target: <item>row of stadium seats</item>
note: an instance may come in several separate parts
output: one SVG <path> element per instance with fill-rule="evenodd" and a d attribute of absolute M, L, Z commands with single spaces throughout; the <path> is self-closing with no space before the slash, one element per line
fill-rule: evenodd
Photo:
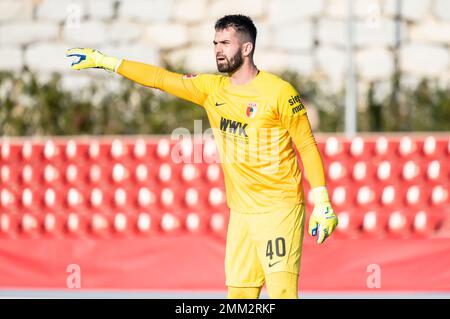
<path fill-rule="evenodd" d="M 35 237 L 52 236 L 93 236 L 98 235 L 112 237 L 124 235 L 131 236 L 147 235 L 157 232 L 170 233 L 182 231 L 195 232 L 210 232 L 222 235 L 226 234 L 227 213 L 218 211 L 208 214 L 196 211 L 185 213 L 174 212 L 150 213 L 146 211 L 136 213 L 124 212 L 97 212 L 90 214 L 81 211 L 64 214 L 57 212 L 47 212 L 42 214 L 30 213 L 13 214 L 7 213 L 0 213 L 0 237 L 15 238 L 22 235 Z M 409 237 L 429 237 L 434 235 L 441 227 L 444 222 L 449 222 L 443 214 L 420 210 L 409 211 L 404 209 L 399 209 L 386 212 L 379 210 L 366 210 L 361 213 L 353 210 L 343 211 L 338 214 L 339 222 L 336 234 L 341 237 L 375 237 L 379 238 L 388 236 Z"/>
<path fill-rule="evenodd" d="M 186 189 L 182 188 L 150 188 L 146 187 L 134 188 L 119 188 L 115 189 L 103 188 L 93 188 L 81 190 L 76 188 L 67 188 L 63 189 L 45 188 L 38 187 L 34 189 L 29 188 L 25 188 L 15 192 L 7 188 L 0 189 L 0 209 L 7 210 L 38 209 L 55 210 L 80 208 L 94 210 L 101 208 L 109 208 L 128 207 L 134 209 L 152 208 L 159 207 L 166 208 L 168 207 L 185 208 L 196 207 L 202 210 L 219 207 L 225 207 L 225 193 L 223 188 L 218 187 L 208 188 L 190 188 Z"/>
<path fill-rule="evenodd" d="M 174 161 L 199 160 L 203 162 L 211 163 L 218 159 L 216 148 L 213 139 L 206 139 L 203 143 L 194 142 L 190 139 L 183 139 L 179 142 L 163 138 L 157 140 L 140 138 L 135 140 L 116 139 L 104 141 L 92 140 L 86 141 L 73 139 L 68 141 L 51 140 L 36 142 L 29 140 L 22 143 L 5 140 L 1 141 L 0 160 L 4 163 L 8 163 L 20 161 L 27 162 L 35 162 L 42 159 L 47 162 L 72 161 L 120 160 L 126 158 L 131 158 L 137 160 L 162 160 L 170 158 Z M 322 141 L 318 137 L 318 146 L 325 158 L 330 159 L 348 158 L 353 159 L 370 159 L 380 157 L 385 157 L 389 159 L 419 157 L 425 158 L 444 159 L 450 155 L 450 140 L 448 136 L 438 137 L 439 136 L 417 137 L 404 136 L 398 138 L 381 136 L 377 138 L 370 138 L 356 137 L 352 139 L 330 137 Z"/>
<path fill-rule="evenodd" d="M 0 238 L 16 238 L 20 236 L 28 236 L 36 238 L 48 236 L 55 237 L 75 236 L 82 237 L 99 235 L 109 237 L 124 235 L 131 236 L 150 235 L 156 232 L 163 232 L 172 233 L 181 231 L 202 232 L 208 231 L 220 235 L 225 235 L 228 220 L 225 212 L 217 212 L 210 214 L 192 212 L 185 214 L 167 212 L 160 214 L 145 212 L 140 212 L 136 214 L 120 212 L 114 213 L 97 212 L 91 215 L 80 211 L 64 214 L 53 212 L 42 214 L 29 213 L 17 214 L 0 213 Z"/>
<path fill-rule="evenodd" d="M 63 163 L 58 165 L 50 164 L 0 164 L 0 184 L 19 183 L 25 185 L 38 182 L 49 184 L 60 182 L 71 184 L 82 182 L 90 184 L 97 184 L 103 182 L 108 182 L 112 184 L 118 184 L 130 182 L 137 183 L 153 180 L 162 183 L 173 181 L 184 183 L 191 183 L 202 182 L 213 183 L 223 178 L 220 164 L 190 164 L 156 163 L 150 161 L 142 163 L 131 162 L 127 163 L 101 164 L 96 163 L 80 165 L 71 163 Z M 354 182 L 366 181 L 369 179 L 381 182 L 388 182 L 396 180 L 414 183 L 421 180 L 442 182 L 450 180 L 450 164 L 447 159 L 426 161 L 408 160 L 403 163 L 395 160 L 383 160 L 378 162 L 368 161 L 339 161 L 325 162 L 325 167 L 327 171 L 327 175 L 331 182 L 341 182 L 347 180 Z"/>
<path fill-rule="evenodd" d="M 71 209 L 81 208 L 91 210 L 95 210 L 101 207 L 109 207 L 113 208 L 128 207 L 136 209 L 141 209 L 150 207 L 157 208 L 176 207 L 183 210 L 188 210 L 196 206 L 200 211 L 225 205 L 225 190 L 221 187 L 166 187 L 162 188 L 152 187 L 104 188 L 97 187 L 80 189 L 71 187 L 63 188 L 41 187 L 37 186 L 33 188 L 22 188 L 16 191 L 9 187 L 3 187 L 0 191 L 0 210 L 44 209 L 48 210 Z M 406 188 L 401 185 L 387 185 L 383 187 L 373 187 L 367 184 L 356 189 L 348 186 L 329 187 L 331 198 L 337 209 L 344 209 L 348 207 L 358 207 L 377 206 L 389 208 L 393 206 L 418 207 L 419 206 L 450 211 L 449 188 L 448 184 L 430 187 L 423 185 L 414 185 Z M 309 205 L 312 205 L 312 193 L 305 187 Z"/>
<path fill-rule="evenodd" d="M 30 233 L 39 236 L 55 232 L 64 235 L 74 233 L 93 234 L 98 232 L 112 235 L 122 233 L 117 227 L 126 225 L 124 233 L 139 234 L 149 217 L 155 229 L 212 230 L 223 229 L 227 212 L 222 169 L 217 162 L 217 151 L 212 139 L 199 146 L 186 139 L 179 145 L 168 139 L 125 139 L 96 140 L 80 139 L 37 141 L 25 140 L 9 141 L 4 139 L 0 145 L 0 235 L 12 237 Z M 448 137 L 406 137 L 397 138 L 355 138 L 351 140 L 331 137 L 317 142 L 323 155 L 329 190 L 336 212 L 341 215 L 339 232 L 344 236 L 412 234 L 432 234 L 450 215 L 450 160 L 450 141 Z M 312 198 L 308 183 L 304 181 L 308 215 L 312 209 Z M 194 156 L 198 148 L 201 159 L 194 163 L 185 162 Z M 210 220 L 220 218 L 212 216 L 223 216 L 224 223 L 221 227 Z"/>
<path fill-rule="evenodd" d="M 109 184 L 114 185 L 156 183 L 165 184 L 185 183 L 188 184 L 201 184 L 205 183 L 212 184 L 221 183 L 223 178 L 220 164 L 184 164 L 162 163 L 153 163 L 151 161 L 144 163 L 128 163 L 126 164 L 118 163 L 111 165 L 102 165 L 94 163 L 90 165 L 65 164 L 59 165 L 47 164 L 43 166 L 38 164 L 12 165 L 4 164 L 0 166 L 0 185 L 4 185 L 17 184 L 23 187 L 38 183 L 49 185 L 62 184 L 72 185 L 83 184 L 97 185 L 102 184 Z"/>

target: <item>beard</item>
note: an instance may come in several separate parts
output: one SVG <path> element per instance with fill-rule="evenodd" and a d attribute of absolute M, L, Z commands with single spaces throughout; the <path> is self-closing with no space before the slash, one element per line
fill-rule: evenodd
<path fill-rule="evenodd" d="M 240 50 L 238 50 L 238 52 L 233 56 L 231 58 L 225 57 L 224 56 L 225 60 L 219 61 L 216 58 L 217 67 L 219 72 L 228 73 L 232 73 L 242 66 L 243 62 L 243 57 Z"/>

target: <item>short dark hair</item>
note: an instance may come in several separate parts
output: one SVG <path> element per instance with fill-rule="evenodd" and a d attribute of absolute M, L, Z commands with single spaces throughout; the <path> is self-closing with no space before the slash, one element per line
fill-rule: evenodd
<path fill-rule="evenodd" d="M 257 33 L 257 30 L 251 18 L 247 16 L 239 14 L 235 15 L 226 15 L 218 20 L 215 25 L 215 30 L 217 31 L 226 29 L 230 27 L 234 28 L 238 32 L 249 36 L 254 47 L 255 45 Z"/>

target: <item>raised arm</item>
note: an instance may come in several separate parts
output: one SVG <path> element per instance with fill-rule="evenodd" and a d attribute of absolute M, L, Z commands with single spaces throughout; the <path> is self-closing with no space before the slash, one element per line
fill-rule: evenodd
<path fill-rule="evenodd" d="M 74 48 L 67 51 L 65 56 L 80 58 L 72 63 L 71 67 L 76 70 L 91 68 L 100 68 L 117 73 L 135 82 L 148 87 L 156 88 L 183 99 L 190 101 L 202 106 L 209 93 L 210 82 L 214 80 L 214 75 L 199 75 L 197 79 L 163 69 L 163 68 L 148 64 L 126 60 L 119 60 L 118 58 L 107 56 L 97 50 L 86 48 Z"/>

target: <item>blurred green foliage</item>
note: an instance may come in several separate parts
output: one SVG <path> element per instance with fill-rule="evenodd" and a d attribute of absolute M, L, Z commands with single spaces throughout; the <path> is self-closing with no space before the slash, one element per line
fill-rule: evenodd
<path fill-rule="evenodd" d="M 0 134 L 11 136 L 50 135 L 103 135 L 166 134 L 178 127 L 184 127 L 193 132 L 195 120 L 202 120 L 203 130 L 209 127 L 206 113 L 203 108 L 161 92 L 141 86 L 125 79 L 120 79 L 117 89 L 107 90 L 108 81 L 101 81 L 97 84 L 73 91 L 63 90 L 61 75 L 54 74 L 48 81 L 38 81 L 36 75 L 24 69 L 21 74 L 0 73 Z M 390 89 L 382 98 L 375 98 L 375 84 L 371 84 L 364 102 L 367 106 L 358 112 L 358 131 L 448 131 L 450 127 L 450 92 L 448 88 L 440 88 L 437 82 L 424 79 L 415 88 L 406 88 L 399 91 L 398 78 L 393 77 Z M 300 91 L 307 106 L 316 108 L 319 119 L 319 128 L 315 131 L 328 132 L 341 132 L 344 128 L 344 92 L 332 93 L 323 91 L 316 81 L 301 78 L 298 74 L 287 72 L 280 76 L 294 85 Z"/>

